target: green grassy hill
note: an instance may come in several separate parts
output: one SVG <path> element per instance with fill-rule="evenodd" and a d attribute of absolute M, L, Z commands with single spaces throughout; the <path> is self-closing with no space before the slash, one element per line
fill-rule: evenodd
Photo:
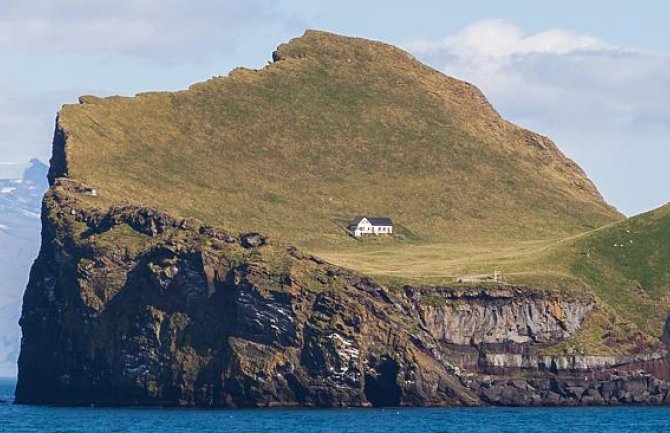
<path fill-rule="evenodd" d="M 559 238 L 580 233 L 623 218 L 606 203 L 578 166 L 564 156 L 550 140 L 503 120 L 474 86 L 446 76 L 422 64 L 407 53 L 385 44 L 309 30 L 301 37 L 279 47 L 271 64 L 261 70 L 236 69 L 227 77 L 214 78 L 182 92 L 145 94 L 132 98 L 82 98 L 82 104 L 64 107 L 58 120 L 67 137 L 68 175 L 100 190 L 100 205 L 129 201 L 149 205 L 239 231 L 256 230 L 315 251 L 357 252 L 361 245 L 345 235 L 340 222 L 360 214 L 388 215 L 401 225 L 403 235 L 381 246 L 400 244 L 470 243 Z"/>
<path fill-rule="evenodd" d="M 594 293 L 600 301 L 598 309 L 589 319 L 586 327 L 575 340 L 567 343 L 587 353 L 601 353 L 642 352 L 658 347 L 665 333 L 666 320 L 670 306 L 670 222 L 670 204 L 662 208 L 595 230 L 590 233 L 555 243 L 547 248 L 535 252 L 523 266 L 525 270 L 518 275 L 520 282 L 529 277 L 537 282 L 548 272 L 561 276 L 565 287 Z M 550 283 L 552 279 L 544 279 Z"/>
<path fill-rule="evenodd" d="M 453 284 L 459 275 L 502 272 L 509 282 L 541 289 L 591 292 L 600 300 L 585 329 L 570 342 L 550 350 L 576 350 L 591 354 L 645 351 L 659 343 L 670 302 L 670 206 L 628 220 L 606 203 L 579 167 L 564 156 L 551 140 L 503 120 L 474 86 L 446 76 L 422 64 L 403 51 L 381 43 L 312 31 L 279 47 L 269 65 L 261 70 L 239 69 L 181 92 L 144 94 L 131 98 L 82 97 L 81 104 L 64 107 L 57 123 L 65 145 L 64 164 L 52 164 L 59 172 L 99 190 L 99 196 L 86 198 L 100 208 L 126 202 L 159 208 L 177 216 L 191 217 L 234 231 L 260 231 L 280 242 L 293 243 L 332 262 L 389 281 Z M 359 242 L 346 235 L 343 228 L 349 218 L 362 214 L 392 216 L 400 236 Z"/>
<path fill-rule="evenodd" d="M 659 336 L 662 334 L 670 301 L 670 204 L 658 209 L 632 218 L 626 221 L 603 228 L 579 239 L 572 244 L 573 258 L 570 264 L 571 273 L 588 283 L 602 300 L 613 306 L 621 316 L 634 323 L 641 329 Z"/>

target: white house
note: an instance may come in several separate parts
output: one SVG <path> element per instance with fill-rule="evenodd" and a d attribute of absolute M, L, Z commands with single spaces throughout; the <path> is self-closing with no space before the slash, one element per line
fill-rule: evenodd
<path fill-rule="evenodd" d="M 364 235 L 372 235 L 393 234 L 394 226 L 390 218 L 386 217 L 370 217 L 360 216 L 351 221 L 348 226 L 348 229 L 351 234 L 356 237 L 360 237 Z"/>

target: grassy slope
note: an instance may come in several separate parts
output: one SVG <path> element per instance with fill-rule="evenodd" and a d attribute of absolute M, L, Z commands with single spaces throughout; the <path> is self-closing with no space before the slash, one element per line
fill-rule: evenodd
<path fill-rule="evenodd" d="M 216 78 L 183 92 L 146 94 L 135 98 L 85 98 L 82 105 L 64 107 L 59 120 L 68 134 L 70 175 L 99 189 L 107 204 L 127 200 L 162 208 L 177 214 L 194 217 L 235 230 L 257 230 L 313 250 L 357 251 L 361 245 L 344 235 L 338 221 L 360 214 L 389 215 L 414 235 L 398 246 L 417 241 L 423 244 L 509 240 L 550 239 L 578 233 L 622 218 L 603 199 L 578 167 L 563 156 L 551 141 L 502 120 L 476 88 L 426 67 L 401 50 L 379 43 L 310 31 L 277 50 L 282 59 L 259 71 L 237 70 L 225 78 Z"/>
<path fill-rule="evenodd" d="M 666 319 L 670 306 L 670 229 L 670 205 L 556 244 L 535 257 L 535 263 L 526 270 L 550 267 L 579 282 L 584 290 L 593 291 L 600 300 L 600 307 L 590 318 L 585 328 L 577 338 L 563 346 L 572 345 L 588 353 L 605 353 L 638 352 L 652 349 L 659 344 L 659 339 L 664 335 Z M 561 350 L 566 347 L 558 347 L 553 350 Z"/>
<path fill-rule="evenodd" d="M 666 293 L 670 277 L 670 220 L 667 208 L 626 221 L 604 201 L 580 169 L 562 155 L 551 141 L 502 120 L 474 86 L 445 76 L 421 64 L 402 51 L 383 44 L 310 31 L 278 49 L 280 60 L 259 71 L 241 69 L 178 93 L 151 93 L 132 98 L 85 98 L 82 105 L 64 107 L 59 120 L 68 135 L 69 175 L 99 189 L 98 206 L 128 201 L 159 207 L 178 215 L 194 217 L 235 231 L 258 230 L 321 254 L 333 262 L 383 278 L 448 283 L 457 275 L 502 270 L 510 282 L 561 290 L 593 291 L 602 302 L 583 332 L 567 345 L 592 354 L 639 350 L 646 343 L 639 332 L 660 338 L 669 302 Z M 343 234 L 342 222 L 360 213 L 389 215 L 402 225 L 402 238 L 358 242 Z"/>
<path fill-rule="evenodd" d="M 570 263 L 570 271 L 591 286 L 601 299 L 613 307 L 619 315 L 636 324 L 640 329 L 658 336 L 662 334 L 670 300 L 670 204 L 654 211 L 634 217 L 626 221 L 596 231 L 577 240 L 572 246 L 573 258 Z"/>

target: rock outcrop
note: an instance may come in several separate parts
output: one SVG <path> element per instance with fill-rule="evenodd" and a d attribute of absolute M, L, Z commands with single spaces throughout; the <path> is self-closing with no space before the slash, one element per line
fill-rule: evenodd
<path fill-rule="evenodd" d="M 494 405 L 513 406 L 566 406 L 589 405 L 593 406 L 633 404 L 642 405 L 665 405 L 670 404 L 670 387 L 667 382 L 662 381 L 652 375 L 641 372 L 633 373 L 614 373 L 600 380 L 587 377 L 578 378 L 542 377 L 525 379 L 499 378 L 483 377 L 479 385 L 479 394 L 483 402 Z"/>
<path fill-rule="evenodd" d="M 419 308 L 422 322 L 439 341 L 457 345 L 499 345 L 509 343 L 521 344 L 534 343 L 554 343 L 570 337 L 578 331 L 587 314 L 593 307 L 595 303 L 594 299 L 552 295 L 541 292 L 503 287 L 489 290 L 430 290 L 432 303 L 423 303 Z"/>

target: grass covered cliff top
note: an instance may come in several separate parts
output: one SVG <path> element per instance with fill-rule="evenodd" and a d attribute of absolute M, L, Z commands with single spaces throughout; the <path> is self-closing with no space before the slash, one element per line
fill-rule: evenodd
<path fill-rule="evenodd" d="M 180 216 L 193 217 L 237 231 L 256 230 L 312 250 L 354 251 L 362 246 L 344 234 L 341 223 L 359 214 L 390 216 L 398 224 L 403 240 L 390 241 L 391 246 L 418 243 L 522 241 L 559 238 L 580 233 L 623 218 L 601 196 L 579 167 L 564 156 L 550 140 L 503 120 L 474 86 L 446 76 L 418 62 L 411 55 L 386 44 L 310 30 L 301 37 L 279 47 L 273 56 L 275 61 L 261 70 L 238 69 L 180 92 L 143 94 L 136 97 L 82 98 L 81 104 L 64 106 L 58 120 L 65 137 L 66 174 L 98 190 L 101 206 L 126 201 L 160 208 Z"/>
<path fill-rule="evenodd" d="M 503 120 L 476 87 L 430 69 L 405 52 L 385 44 L 309 30 L 302 36 L 278 47 L 271 64 L 260 70 L 239 69 L 179 92 L 148 93 L 132 97 L 81 97 L 81 104 L 65 106 L 59 115 L 51 177 L 67 176 L 97 190 L 98 196 L 85 198 L 93 207 L 103 207 L 128 203 L 161 209 L 177 217 L 192 218 L 235 232 L 259 231 L 282 243 L 291 243 L 340 265 L 389 281 L 448 284 L 458 275 L 491 273 L 499 269 L 512 284 L 595 294 L 599 305 L 581 333 L 569 344 L 586 353 L 613 353 L 643 351 L 647 336 L 661 338 L 670 300 L 667 295 L 670 274 L 670 207 L 627 220 L 606 203 L 580 168 L 562 154 L 551 140 Z M 399 236 L 361 241 L 349 237 L 343 228 L 347 220 L 361 214 L 392 217 Z"/>

